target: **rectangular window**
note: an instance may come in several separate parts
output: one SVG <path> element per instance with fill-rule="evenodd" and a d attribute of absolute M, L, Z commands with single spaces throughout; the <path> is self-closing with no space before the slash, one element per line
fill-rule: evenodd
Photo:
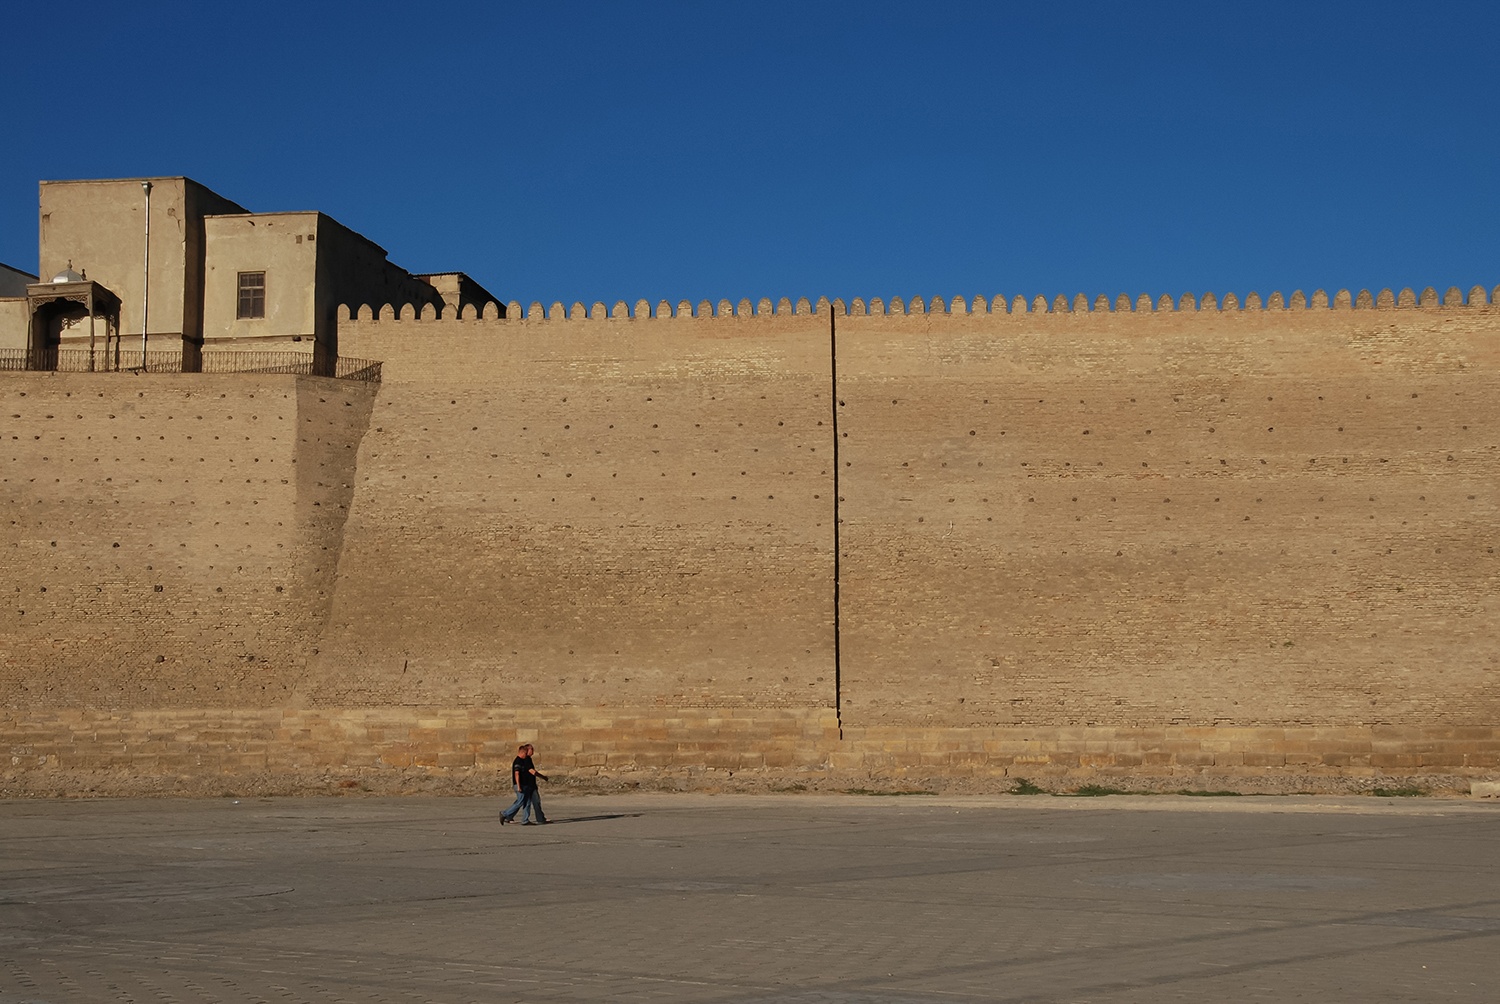
<path fill-rule="evenodd" d="M 265 272 L 240 272 L 238 276 L 238 295 L 237 318 L 265 318 Z"/>

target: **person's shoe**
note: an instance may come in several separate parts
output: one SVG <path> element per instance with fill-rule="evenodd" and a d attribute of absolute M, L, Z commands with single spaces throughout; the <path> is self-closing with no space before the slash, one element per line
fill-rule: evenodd
<path fill-rule="evenodd" d="M 521 825 L 525 826 L 538 825 L 530 821 L 525 821 Z"/>
<path fill-rule="evenodd" d="M 505 825 L 508 821 L 503 813 L 499 814 L 499 821 L 501 826 Z"/>

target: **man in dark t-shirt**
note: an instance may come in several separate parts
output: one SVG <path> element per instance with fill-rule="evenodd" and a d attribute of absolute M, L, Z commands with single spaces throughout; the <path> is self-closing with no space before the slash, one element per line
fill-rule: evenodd
<path fill-rule="evenodd" d="M 526 792 L 521 786 L 520 777 L 523 772 L 523 766 L 527 753 L 527 744 L 521 744 L 517 750 L 517 754 L 512 763 L 511 773 L 515 798 L 512 804 L 500 812 L 500 821 L 501 825 L 512 822 L 517 813 L 526 810 L 526 815 L 522 819 L 529 819 L 529 800 Z"/>
<path fill-rule="evenodd" d="M 545 775 L 536 770 L 532 758 L 534 747 L 527 743 L 520 748 L 512 766 L 513 781 L 518 793 L 519 806 L 513 806 L 501 815 L 502 824 L 512 820 L 517 810 L 522 814 L 522 825 L 532 825 L 532 821 L 527 817 L 534 813 L 536 823 L 545 825 L 548 821 L 542 809 L 537 783 L 537 779 L 546 779 Z"/>

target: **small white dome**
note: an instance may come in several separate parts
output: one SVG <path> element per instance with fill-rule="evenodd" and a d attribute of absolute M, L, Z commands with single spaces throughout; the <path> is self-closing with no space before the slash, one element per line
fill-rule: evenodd
<path fill-rule="evenodd" d="M 85 281 L 85 277 L 81 274 L 73 270 L 72 265 L 70 260 L 67 268 L 53 277 L 51 283 L 68 283 Z"/>

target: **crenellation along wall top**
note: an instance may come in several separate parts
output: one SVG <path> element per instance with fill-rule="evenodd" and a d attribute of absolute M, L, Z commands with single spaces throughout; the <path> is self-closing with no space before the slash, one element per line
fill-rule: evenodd
<path fill-rule="evenodd" d="M 1096 295 L 1091 299 L 1085 294 L 1045 296 L 996 295 L 869 298 L 816 298 L 739 300 L 659 301 L 653 306 L 648 300 L 624 301 L 562 304 L 559 300 L 545 307 L 537 300 L 524 307 L 520 302 L 465 304 L 460 308 L 445 307 L 380 304 L 343 305 L 339 313 L 340 320 L 411 322 L 460 319 L 506 323 L 566 320 L 626 321 L 644 319 L 811 315 L 878 316 L 935 314 L 984 315 L 1225 312 L 1487 308 L 1500 304 L 1500 284 L 1491 289 L 1475 284 L 1467 293 L 1453 285 L 1440 295 L 1431 285 L 1416 293 L 1412 288 L 1351 291 L 1339 288 L 1331 297 L 1326 290 L 1294 290 L 1288 297 L 1278 290 L 1263 296 L 1258 292 L 1215 294 L 1186 292 L 1178 296 L 1141 294 Z"/>

